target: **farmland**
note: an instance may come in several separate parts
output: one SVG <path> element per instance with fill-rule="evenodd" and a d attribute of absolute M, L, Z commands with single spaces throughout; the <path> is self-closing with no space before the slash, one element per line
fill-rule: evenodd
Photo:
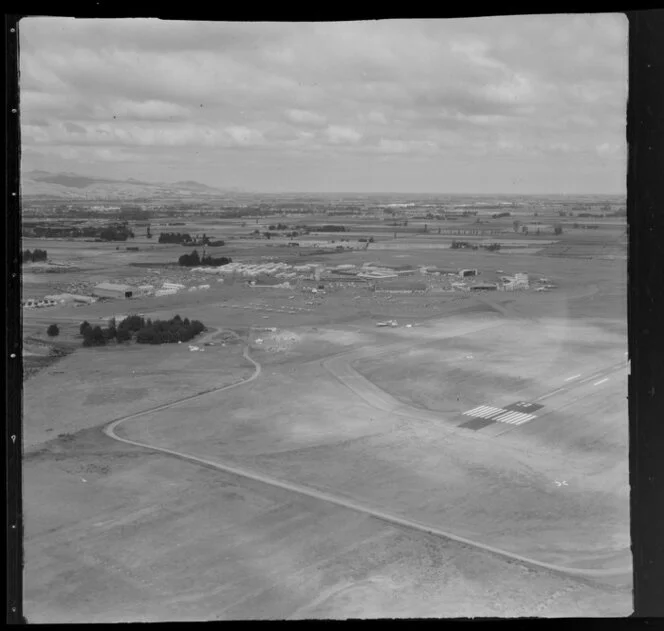
<path fill-rule="evenodd" d="M 135 236 L 124 243 L 23 237 L 22 249 L 47 249 L 49 261 L 23 265 L 23 299 L 53 299 L 53 306 L 23 308 L 24 381 L 25 609 L 29 622 L 96 622 L 288 618 L 496 616 L 621 616 L 631 611 L 627 450 L 626 227 L 612 212 L 622 203 L 614 198 L 519 198 L 498 200 L 422 197 L 413 202 L 396 196 L 303 200 L 301 207 L 277 197 L 254 202 L 256 216 L 236 216 L 228 209 L 179 210 L 175 202 L 151 213 L 149 238 L 142 222 L 129 222 Z M 95 325 L 130 313 L 154 319 L 187 318 L 203 321 L 207 329 L 188 344 L 83 347 L 79 327 L 83 319 Z M 195 247 L 156 241 L 161 231 L 203 234 L 226 245 L 206 248 L 208 255 L 233 259 L 226 267 L 182 267 L 176 261 Z M 98 283 L 118 283 L 132 287 L 131 298 L 95 298 Z M 562 234 L 515 231 L 515 223 L 562 227 Z M 278 222 L 303 231 L 296 237 L 263 235 Z M 343 224 L 345 232 L 316 231 L 326 224 Z M 332 215 L 336 204 L 353 206 L 348 215 Z M 55 322 L 61 332 L 52 340 L 45 330 Z M 509 216 L 493 217 L 500 205 L 508 204 Z M 48 216 L 43 200 L 33 206 Z M 51 220 L 70 221 L 65 212 Z"/>

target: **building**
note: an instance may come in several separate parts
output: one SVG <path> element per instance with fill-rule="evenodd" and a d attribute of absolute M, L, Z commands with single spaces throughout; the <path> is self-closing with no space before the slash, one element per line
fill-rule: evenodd
<path fill-rule="evenodd" d="M 109 283 L 100 283 L 93 289 L 93 295 L 97 297 L 110 298 L 131 298 L 133 294 L 133 290 L 129 285 Z"/>
<path fill-rule="evenodd" d="M 463 269 L 459 271 L 459 276 L 461 277 L 476 276 L 478 273 L 477 269 Z"/>

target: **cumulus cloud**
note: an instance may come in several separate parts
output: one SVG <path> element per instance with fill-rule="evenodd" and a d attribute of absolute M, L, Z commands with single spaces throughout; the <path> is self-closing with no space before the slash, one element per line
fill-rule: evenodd
<path fill-rule="evenodd" d="M 328 127 L 325 131 L 328 141 L 334 144 L 355 144 L 362 138 L 362 134 L 350 127 L 335 125 L 333 125 Z"/>
<path fill-rule="evenodd" d="M 328 184 L 348 173 L 351 162 L 384 153 L 401 171 L 372 171 L 372 188 L 379 182 L 389 188 L 421 185 L 421 165 L 410 170 L 411 160 L 431 160 L 431 191 L 440 181 L 433 175 L 463 162 L 469 187 L 485 181 L 471 168 L 475 158 L 510 159 L 515 169 L 539 168 L 549 175 L 532 186 L 543 186 L 581 174 L 589 167 L 583 156 L 594 155 L 605 167 L 607 189 L 624 180 L 624 131 L 627 88 L 626 21 L 622 15 L 522 16 L 456 20 L 398 20 L 328 23 L 200 23 L 151 20 L 74 20 L 62 18 L 25 18 L 20 22 L 22 139 L 27 165 L 34 155 L 43 169 L 51 156 L 67 154 L 68 168 L 74 171 L 80 155 L 81 168 L 92 169 L 96 160 L 122 167 L 122 154 L 135 166 L 127 174 L 160 178 L 160 169 L 197 164 L 199 179 L 213 183 L 221 163 L 237 185 L 268 189 L 284 179 L 307 188 L 313 177 L 304 175 L 303 164 L 324 166 Z M 362 187 L 363 167 L 352 170 L 359 191 Z M 348 191 L 349 181 L 338 184 Z"/>
<path fill-rule="evenodd" d="M 291 109 L 287 111 L 287 117 L 293 122 L 297 124 L 304 124 L 321 125 L 326 122 L 326 118 L 323 116 L 314 112 L 298 109 Z"/>

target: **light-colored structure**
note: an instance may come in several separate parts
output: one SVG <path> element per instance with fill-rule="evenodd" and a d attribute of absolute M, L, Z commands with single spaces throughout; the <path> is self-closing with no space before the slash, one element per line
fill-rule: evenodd
<path fill-rule="evenodd" d="M 109 283 L 100 283 L 93 289 L 93 295 L 97 297 L 112 298 L 131 298 L 133 294 L 133 289 L 129 285 Z"/>
<path fill-rule="evenodd" d="M 427 289 L 427 285 L 421 282 L 395 281 L 383 284 L 378 284 L 375 288 L 376 293 L 424 293 Z"/>

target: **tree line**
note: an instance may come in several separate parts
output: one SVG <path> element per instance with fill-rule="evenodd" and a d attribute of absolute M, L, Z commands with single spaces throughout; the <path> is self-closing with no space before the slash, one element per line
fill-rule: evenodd
<path fill-rule="evenodd" d="M 451 249 L 471 249 L 476 250 L 480 248 L 480 247 L 489 251 L 497 251 L 501 249 L 501 245 L 499 243 L 483 244 L 472 244 L 466 241 L 461 241 L 453 240 L 451 244 Z"/>
<path fill-rule="evenodd" d="M 179 257 L 178 262 L 180 266 L 194 267 L 197 266 L 221 266 L 226 265 L 232 262 L 231 257 L 213 257 L 209 255 L 200 257 L 196 249 L 190 254 L 186 254 Z"/>
<path fill-rule="evenodd" d="M 106 241 L 126 241 L 129 237 L 134 238 L 134 233 L 125 225 L 114 225 L 106 227 L 100 231 L 99 236 L 100 239 Z"/>
<path fill-rule="evenodd" d="M 34 251 L 26 250 L 21 252 L 21 262 L 38 262 L 47 260 L 47 250 L 35 249 Z"/>
<path fill-rule="evenodd" d="M 183 319 L 178 315 L 168 320 L 155 320 L 147 319 L 137 315 L 130 315 L 117 324 L 114 317 L 110 320 L 108 326 L 104 328 L 98 325 L 93 327 L 87 320 L 80 324 L 79 332 L 83 338 L 83 346 L 89 347 L 96 346 L 105 346 L 114 341 L 118 343 L 126 343 L 133 340 L 138 343 L 155 344 L 185 342 L 190 340 L 205 330 L 205 326 L 198 320 Z"/>
<path fill-rule="evenodd" d="M 163 232 L 159 234 L 158 243 L 173 244 L 184 244 L 192 242 L 192 238 L 190 234 L 186 233 L 174 233 Z"/>
<path fill-rule="evenodd" d="M 220 247 L 225 245 L 224 240 L 211 240 L 205 233 L 199 238 L 193 237 L 187 233 L 172 233 L 164 232 L 159 235 L 158 243 L 189 245 L 206 245 L 212 247 Z"/>

